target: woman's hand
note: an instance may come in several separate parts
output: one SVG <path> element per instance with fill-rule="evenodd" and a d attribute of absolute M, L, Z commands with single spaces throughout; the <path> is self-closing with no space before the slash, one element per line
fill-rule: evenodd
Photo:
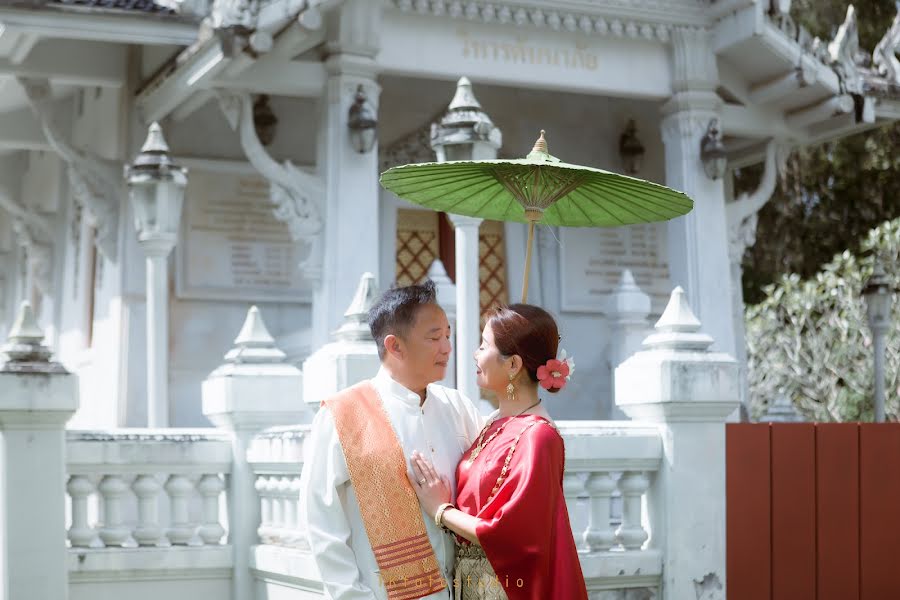
<path fill-rule="evenodd" d="M 441 504 L 450 502 L 452 494 L 451 487 L 447 479 L 438 475 L 429 461 L 418 451 L 414 451 L 409 459 L 412 467 L 412 476 L 408 475 L 411 483 L 426 513 L 433 518 Z"/>

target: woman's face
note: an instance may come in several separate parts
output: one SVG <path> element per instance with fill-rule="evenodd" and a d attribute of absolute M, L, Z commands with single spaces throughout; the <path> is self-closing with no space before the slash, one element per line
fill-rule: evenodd
<path fill-rule="evenodd" d="M 476 379 L 478 387 L 499 392 L 504 391 L 509 382 L 509 359 L 504 359 L 495 345 L 493 332 L 490 323 L 486 324 L 482 333 L 481 343 L 474 355 L 476 366 Z"/>

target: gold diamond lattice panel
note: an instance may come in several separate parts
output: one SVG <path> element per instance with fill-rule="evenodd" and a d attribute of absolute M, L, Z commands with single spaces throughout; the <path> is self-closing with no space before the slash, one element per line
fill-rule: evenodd
<path fill-rule="evenodd" d="M 439 253 L 438 234 L 438 214 L 433 212 L 407 209 L 399 209 L 398 214 L 396 245 L 396 283 L 401 286 L 419 283 L 425 279 L 429 268 Z"/>
<path fill-rule="evenodd" d="M 495 221 L 484 221 L 480 227 L 479 246 L 480 266 L 479 270 L 480 288 L 480 305 L 482 322 L 487 311 L 497 304 L 504 304 L 508 302 L 506 279 L 504 232 L 503 224 Z"/>

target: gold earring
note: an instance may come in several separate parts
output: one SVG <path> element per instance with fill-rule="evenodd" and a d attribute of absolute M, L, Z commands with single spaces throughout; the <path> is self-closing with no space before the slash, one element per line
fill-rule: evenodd
<path fill-rule="evenodd" d="M 515 393 L 515 387 L 513 383 L 513 376 L 509 374 L 509 382 L 506 388 L 508 402 L 514 402 L 516 398 Z"/>

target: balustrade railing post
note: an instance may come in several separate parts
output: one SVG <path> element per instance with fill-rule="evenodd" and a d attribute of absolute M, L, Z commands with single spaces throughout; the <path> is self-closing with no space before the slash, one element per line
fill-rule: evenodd
<path fill-rule="evenodd" d="M 225 532 L 219 520 L 219 497 L 225 488 L 224 482 L 218 474 L 204 474 L 196 486 L 202 497 L 202 522 L 198 530 L 198 534 L 203 542 L 208 545 L 219 544 Z"/>
<path fill-rule="evenodd" d="M 645 349 L 631 356 L 615 370 L 616 403 L 631 419 L 657 422 L 662 440 L 663 459 L 652 484 L 644 473 L 625 473 L 620 486 L 623 496 L 623 522 L 619 534 L 623 544 L 639 547 L 644 534 L 640 522 L 640 496 L 646 489 L 650 508 L 650 546 L 662 551 L 663 565 L 662 600 L 680 600 L 699 596 L 713 600 L 726 599 L 725 559 L 725 420 L 739 405 L 738 363 L 728 354 L 709 351 L 714 339 L 700 332 L 700 323 L 689 308 L 681 288 L 676 288 L 653 333 L 644 342 Z"/>
<path fill-rule="evenodd" d="M 254 584 L 250 571 L 250 548 L 258 542 L 258 529 L 260 525 L 260 499 L 257 493 L 258 482 L 247 459 L 247 452 L 254 435 L 268 427 L 310 422 L 313 414 L 305 407 L 302 396 L 302 376 L 300 370 L 286 362 L 286 354 L 277 348 L 256 307 L 252 307 L 242 328 L 235 341 L 235 347 L 225 355 L 225 362 L 208 376 L 202 387 L 203 412 L 216 426 L 232 434 L 232 466 L 228 489 L 229 521 L 228 541 L 233 550 L 232 600 L 254 600 Z"/>
<path fill-rule="evenodd" d="M 39 600 L 65 600 L 68 596 L 68 559 L 66 541 L 66 458 L 65 425 L 78 408 L 77 378 L 66 371 L 60 364 L 50 361 L 50 351 L 43 344 L 43 335 L 28 304 L 24 302 L 10 331 L 7 343 L 0 348 L 0 468 L 4 481 L 0 493 L 0 598 Z M 83 541 L 83 533 L 80 522 L 76 527 L 75 536 Z"/>
<path fill-rule="evenodd" d="M 190 542 L 194 535 L 196 527 L 189 519 L 189 503 L 194 487 L 190 480 L 185 475 L 173 474 L 168 479 L 164 487 L 170 499 L 171 515 L 171 525 L 166 531 L 166 535 L 172 545 L 186 545 Z"/>
<path fill-rule="evenodd" d="M 591 552 L 606 551 L 611 549 L 616 542 L 616 535 L 610 523 L 611 507 L 611 497 L 616 488 L 616 481 L 609 472 L 602 471 L 590 474 L 585 485 L 590 498 L 590 506 L 588 527 L 584 534 L 584 542 Z"/>
<path fill-rule="evenodd" d="M 133 533 L 133 537 L 140 546 L 158 546 L 163 538 L 163 530 L 159 523 L 159 494 L 163 488 L 155 476 L 151 474 L 143 474 L 136 477 L 131 487 L 138 499 L 138 518 L 139 522 Z"/>
<path fill-rule="evenodd" d="M 648 538 L 648 534 L 641 524 L 641 497 L 647 490 L 649 486 L 649 480 L 643 472 L 626 472 L 619 478 L 618 487 L 623 497 L 623 505 L 622 522 L 616 533 L 616 538 L 625 550 L 639 550 Z"/>
<path fill-rule="evenodd" d="M 99 531 L 99 535 L 105 546 L 123 546 L 130 536 L 130 532 L 124 525 L 123 507 L 124 497 L 128 490 L 128 487 L 119 475 L 105 475 L 99 484 L 98 489 L 103 499 L 103 507 L 102 526 Z"/>
<path fill-rule="evenodd" d="M 71 499 L 72 524 L 68 531 L 68 538 L 72 547 L 89 547 L 96 537 L 96 532 L 90 525 L 88 521 L 88 499 L 95 490 L 95 486 L 88 477 L 81 475 L 74 475 L 69 478 L 66 489 Z"/>

